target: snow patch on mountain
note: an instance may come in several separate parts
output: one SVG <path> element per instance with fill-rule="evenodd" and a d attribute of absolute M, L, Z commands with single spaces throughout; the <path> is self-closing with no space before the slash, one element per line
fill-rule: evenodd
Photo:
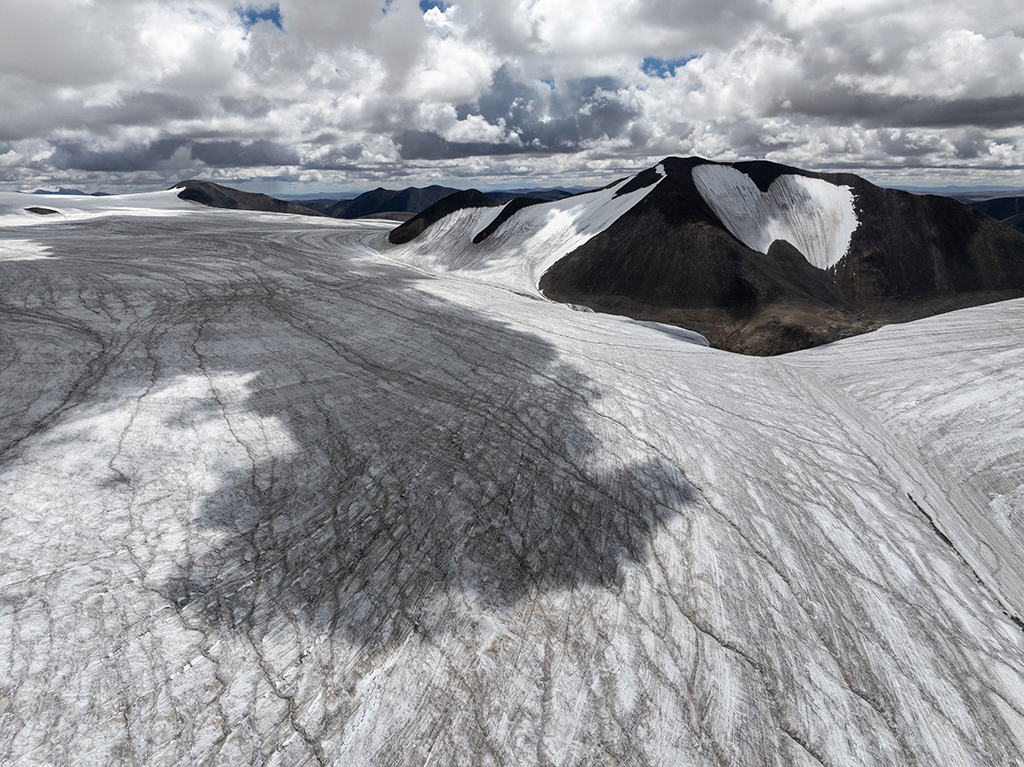
<path fill-rule="evenodd" d="M 519 292 L 540 296 L 538 285 L 541 276 L 556 262 L 605 230 L 656 188 L 655 184 L 617 196 L 617 192 L 632 179 L 628 178 L 612 186 L 593 192 L 524 208 L 515 213 L 487 239 L 476 245 L 471 240 L 495 220 L 504 207 L 468 208 L 456 211 L 430 226 L 416 239 L 398 246 L 382 246 L 387 256 L 433 271 L 458 272 L 465 276 Z M 659 166 L 659 174 L 664 177 L 664 170 Z"/>
<path fill-rule="evenodd" d="M 751 249 L 766 254 L 774 241 L 785 240 L 795 247 L 813 265 L 821 269 L 827 269 L 837 264 L 847 253 L 853 233 L 859 224 L 854 207 L 854 195 L 848 187 L 836 185 L 820 179 L 788 174 L 780 176 L 771 184 L 767 192 L 762 192 L 748 175 L 730 166 L 706 164 L 693 168 L 693 180 L 702 197 L 718 216 L 729 232 Z"/>

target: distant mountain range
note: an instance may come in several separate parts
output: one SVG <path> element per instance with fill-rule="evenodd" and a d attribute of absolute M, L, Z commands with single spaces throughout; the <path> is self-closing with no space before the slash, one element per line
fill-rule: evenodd
<path fill-rule="evenodd" d="M 41 195 L 66 195 L 89 196 L 111 196 L 107 193 L 103 192 L 97 192 L 89 193 L 73 188 L 59 187 L 56 189 L 36 189 L 30 194 Z"/>
<path fill-rule="evenodd" d="M 1024 196 L 1017 196 L 1013 197 L 1003 197 L 967 202 L 970 206 L 1024 233 Z"/>
<path fill-rule="evenodd" d="M 650 190 L 558 260 L 539 278 L 539 288 L 552 299 L 644 320 L 654 320 L 698 331 L 720 348 L 763 356 L 811 347 L 882 326 L 1024 294 L 1024 235 L 956 199 L 880 188 L 855 175 L 816 173 L 763 161 L 721 164 L 694 157 L 667 159 L 617 188 L 617 198 Z M 495 213 L 487 199 L 464 193 L 464 199 L 446 198 L 389 233 L 393 244 L 412 242 L 456 212 L 457 204 L 479 210 L 460 228 L 446 223 L 435 247 L 452 251 L 461 269 L 496 261 L 505 250 L 522 252 L 546 218 L 542 209 L 512 210 L 514 203 Z M 583 207 L 567 218 L 566 241 L 589 222 L 607 214 Z"/>
<path fill-rule="evenodd" d="M 763 161 L 722 164 L 698 158 L 669 158 L 625 182 L 615 195 L 627 196 L 648 188 L 639 202 L 622 210 L 557 258 L 539 279 L 539 287 L 549 298 L 606 312 L 676 325 L 703 333 L 716 347 L 763 356 L 811 347 L 899 322 L 1024 294 L 1024 197 L 1000 198 L 964 203 L 953 198 L 880 188 L 855 175 L 816 173 Z M 488 253 L 507 240 L 510 248 L 545 220 L 543 207 L 523 218 L 525 208 L 562 204 L 570 194 L 564 190 L 491 193 L 434 186 L 396 191 L 379 188 L 350 200 L 310 200 L 301 205 L 198 180 L 178 184 L 181 197 L 217 207 L 345 218 L 380 217 L 405 221 L 388 235 L 395 245 L 411 242 L 459 210 L 478 209 L 479 222 L 466 231 L 446 236 L 438 247 L 455 249 L 464 265 L 474 258 L 472 249 L 491 239 Z M 582 220 L 605 213 L 585 213 L 587 194 L 571 197 Z M 579 234 L 566 231 L 566 243 Z"/>
<path fill-rule="evenodd" d="M 423 188 L 411 187 L 396 191 L 380 188 L 364 193 L 352 199 L 317 198 L 286 201 L 264 195 L 245 192 L 206 181 L 190 180 L 174 186 L 185 190 L 178 196 L 214 207 L 293 213 L 304 215 L 320 215 L 343 219 L 370 218 L 385 218 L 404 222 L 434 204 L 463 190 L 434 185 Z M 563 189 L 544 189 L 540 190 L 506 190 L 490 192 L 487 196 L 496 204 L 527 197 L 543 201 L 561 199 L 574 193 Z"/>

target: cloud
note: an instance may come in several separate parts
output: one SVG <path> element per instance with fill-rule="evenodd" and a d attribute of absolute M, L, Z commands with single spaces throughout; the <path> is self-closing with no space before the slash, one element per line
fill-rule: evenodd
<path fill-rule="evenodd" d="M 196 144 L 191 147 L 191 157 L 212 167 L 242 167 L 287 166 L 298 165 L 300 161 L 299 155 L 294 150 L 266 140 L 259 140 L 249 143 L 234 141 L 212 142 Z"/>
<path fill-rule="evenodd" d="M 132 146 L 114 150 L 95 150 L 78 143 L 57 144 L 52 157 L 53 166 L 59 170 L 76 170 L 110 172 L 126 172 L 153 169 L 164 166 L 180 151 L 186 149 L 185 142 L 179 139 L 168 139 L 141 146 Z"/>
<path fill-rule="evenodd" d="M 250 142 L 222 141 L 195 143 L 181 139 L 165 139 L 145 144 L 111 149 L 93 149 L 79 143 L 58 144 L 51 159 L 55 169 L 112 172 L 131 172 L 163 169 L 173 171 L 197 169 L 204 165 L 213 168 L 249 168 L 299 165 L 300 158 L 294 150 L 266 140 L 258 140 Z"/>
<path fill-rule="evenodd" d="M 502 155 L 521 153 L 522 147 L 514 145 L 480 142 L 450 142 L 437 134 L 419 131 L 405 131 L 395 137 L 395 143 L 399 146 L 401 158 L 405 160 L 428 160 L 457 159 L 485 155 Z"/>
<path fill-rule="evenodd" d="M 339 184 L 400 173 L 427 181 L 456 174 L 600 177 L 655 162 L 666 154 L 702 154 L 715 159 L 766 158 L 813 167 L 890 168 L 909 164 L 947 174 L 951 166 L 1019 179 L 1024 157 L 1024 7 L 1008 0 L 991 0 L 982 5 L 939 0 L 923 4 L 889 0 L 644 0 L 348 0 L 288 0 L 241 3 L 231 0 L 37 0 L 7 8 L 0 34 L 0 132 L 3 179 L 9 184 L 49 183 L 53 176 L 85 174 L 115 186 L 178 180 L 180 173 L 262 175 Z"/>

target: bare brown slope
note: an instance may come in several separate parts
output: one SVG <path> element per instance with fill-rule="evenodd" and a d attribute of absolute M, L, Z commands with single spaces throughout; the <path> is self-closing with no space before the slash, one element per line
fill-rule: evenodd
<path fill-rule="evenodd" d="M 187 180 L 175 185 L 172 189 L 181 189 L 178 198 L 198 202 L 212 207 L 232 209 L 295 214 L 313 216 L 324 216 L 323 213 L 262 194 L 245 192 L 220 185 L 212 182 L 200 180 Z"/>
<path fill-rule="evenodd" d="M 554 265 L 543 277 L 539 287 L 552 299 L 587 305 L 597 310 L 680 325 L 703 333 L 716 347 L 750 354 L 769 355 L 806 348 L 871 330 L 889 322 L 902 321 L 1024 294 L 1024 236 L 955 200 L 881 189 L 854 175 L 818 174 L 768 162 L 736 163 L 764 191 L 783 173 L 795 173 L 849 186 L 855 191 L 859 223 L 846 258 L 827 272 L 812 266 L 788 243 L 777 241 L 765 255 L 749 249 L 727 231 L 693 185 L 691 169 L 707 160 L 670 158 L 663 162 L 667 176 L 647 197 L 604 232 Z"/>

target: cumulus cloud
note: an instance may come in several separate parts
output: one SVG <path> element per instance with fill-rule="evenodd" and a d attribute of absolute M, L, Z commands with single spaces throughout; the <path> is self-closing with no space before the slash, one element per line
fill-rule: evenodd
<path fill-rule="evenodd" d="M 291 0 L 242 2 L 218 0 L 36 0 L 6 8 L 0 46 L 0 184 L 22 187 L 62 180 L 122 189 L 177 181 L 185 175 L 357 187 L 398 176 L 413 183 L 465 178 L 481 184 L 529 176 L 561 183 L 596 182 L 651 164 L 667 154 L 698 154 L 715 159 L 766 158 L 806 167 L 853 169 L 880 180 L 918 179 L 929 171 L 1024 186 L 1024 9 L 1014 0 L 967 4 L 954 0 L 864 0 L 855 4 L 837 0 Z"/>

